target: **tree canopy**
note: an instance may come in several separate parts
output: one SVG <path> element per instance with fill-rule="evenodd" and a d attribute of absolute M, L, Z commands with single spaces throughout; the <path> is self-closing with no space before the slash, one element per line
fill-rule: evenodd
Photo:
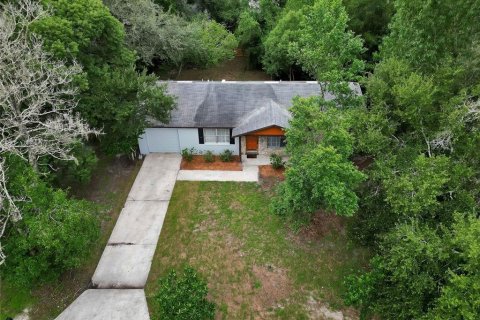
<path fill-rule="evenodd" d="M 287 131 L 287 151 L 290 157 L 286 171 L 286 180 L 279 188 L 277 197 L 273 203 L 273 209 L 276 213 L 291 217 L 300 222 L 308 222 L 314 212 L 321 209 L 341 215 L 351 216 L 358 210 L 358 198 L 354 190 L 365 177 L 349 159 L 353 151 L 353 137 L 349 132 L 351 120 L 349 114 L 344 114 L 335 107 L 320 98 L 316 97 L 307 99 L 296 99 L 291 109 L 293 118 Z"/>
<path fill-rule="evenodd" d="M 104 129 L 105 135 L 101 140 L 105 151 L 112 153 L 130 153 L 136 149 L 136 139 L 131 139 L 131 134 L 138 135 L 144 131 L 146 116 L 150 114 L 162 114 L 161 121 L 167 121 L 169 112 L 174 106 L 173 99 L 158 98 L 165 95 L 164 88 L 156 86 L 155 78 L 143 75 L 135 70 L 136 57 L 134 52 L 125 45 L 125 32 L 122 24 L 112 15 L 107 7 L 99 0 L 84 0 L 72 2 L 57 0 L 44 0 L 43 4 L 51 9 L 51 15 L 35 21 L 32 27 L 32 31 L 40 36 L 45 43 L 45 48 L 58 59 L 65 59 L 71 63 L 77 61 L 83 65 L 85 73 L 85 78 L 78 82 L 82 89 L 78 108 L 82 116 L 94 127 Z M 110 99 L 112 91 L 116 93 L 117 101 L 123 101 L 118 105 L 112 105 Z M 122 90 L 116 86 L 123 82 L 131 86 L 131 90 Z M 136 106 L 143 106 L 139 110 Z M 96 111 L 100 109 L 101 113 Z"/>
<path fill-rule="evenodd" d="M 479 78 L 471 72 L 478 69 L 478 25 L 473 17 L 480 13 L 478 5 L 471 2 L 444 1 L 441 6 L 433 2 L 394 1 L 395 11 L 388 34 L 380 48 L 380 61 L 367 81 L 368 109 L 362 111 L 356 135 L 358 152 L 374 156 L 374 164 L 367 170 L 368 180 L 359 193 L 361 200 L 353 229 L 358 238 L 374 246 L 377 253 L 371 262 L 372 270 L 352 279 L 348 297 L 350 302 L 360 306 L 366 314 L 378 314 L 387 319 L 437 319 L 444 318 L 473 319 L 479 316 L 478 292 L 475 288 L 466 293 L 463 284 L 478 288 L 478 275 L 471 274 L 463 268 L 471 262 L 462 254 L 478 242 L 478 202 L 480 191 L 477 178 L 480 157 L 470 152 L 480 147 L 478 113 Z M 466 234 L 464 248 L 458 248 L 459 229 Z M 457 300 L 460 295 L 468 296 L 467 300 Z"/>
<path fill-rule="evenodd" d="M 265 70 L 269 73 L 275 75 L 282 73 L 291 74 L 291 69 L 296 65 L 313 78 L 322 81 L 337 82 L 341 80 L 354 80 L 363 70 L 364 64 L 360 57 L 364 50 L 362 40 L 351 32 L 348 28 L 348 17 L 344 6 L 341 1 L 316 0 L 311 4 L 305 4 L 298 7 L 288 3 L 284 13 L 276 25 L 265 39 L 265 53 L 263 61 Z"/>
<path fill-rule="evenodd" d="M 163 11 L 160 7 L 150 0 L 137 0 L 128 2 L 117 0 L 109 0 L 105 2 L 115 16 L 125 25 L 126 33 L 126 39 L 128 46 L 138 54 L 141 62 L 147 65 L 152 65 L 160 62 L 180 69 L 185 65 L 200 67 L 208 67 L 233 58 L 237 42 L 234 36 L 219 23 L 201 15 L 194 17 L 190 20 L 181 16 Z"/>

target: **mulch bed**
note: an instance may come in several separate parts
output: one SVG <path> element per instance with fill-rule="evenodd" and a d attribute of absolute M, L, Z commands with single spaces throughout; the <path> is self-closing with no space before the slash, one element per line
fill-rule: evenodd
<path fill-rule="evenodd" d="M 284 168 L 276 169 L 275 169 L 270 165 L 260 165 L 259 168 L 259 174 L 261 179 L 275 178 L 281 181 L 282 181 L 286 178 L 284 176 L 285 170 Z"/>
<path fill-rule="evenodd" d="M 211 170 L 238 171 L 242 171 L 242 165 L 240 161 L 240 156 L 233 156 L 231 162 L 222 162 L 219 157 L 220 156 L 215 156 L 215 161 L 209 163 L 204 161 L 204 157 L 200 155 L 195 155 L 197 156 L 193 156 L 193 161 L 189 162 L 183 159 L 182 160 L 180 169 L 185 170 Z"/>

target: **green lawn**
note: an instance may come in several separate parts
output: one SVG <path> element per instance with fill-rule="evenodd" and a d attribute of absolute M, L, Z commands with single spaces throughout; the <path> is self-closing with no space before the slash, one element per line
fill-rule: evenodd
<path fill-rule="evenodd" d="M 12 287 L 8 283 L 0 282 L 0 320 L 4 319 L 8 316 L 13 317 L 25 308 L 30 310 L 29 314 L 31 320 L 53 319 L 81 294 L 90 285 L 90 281 L 120 212 L 123 207 L 130 189 L 141 166 L 141 162 L 132 162 L 121 159 L 106 157 L 101 157 L 90 183 L 82 186 L 73 184 L 70 189 L 72 196 L 93 201 L 99 204 L 104 210 L 104 220 L 102 221 L 101 236 L 96 246 L 90 248 L 91 255 L 82 267 L 65 273 L 56 281 L 39 285 L 31 290 Z"/>
<path fill-rule="evenodd" d="M 197 269 L 208 282 L 211 298 L 217 305 L 217 318 L 226 319 L 278 318 L 283 319 L 323 318 L 325 312 L 340 310 L 346 315 L 356 317 L 356 311 L 344 307 L 341 296 L 344 291 L 343 277 L 351 271 L 365 266 L 369 256 L 368 252 L 349 243 L 344 231 L 345 220 L 333 216 L 319 215 L 313 226 L 295 233 L 288 229 L 283 220 L 269 212 L 269 192 L 252 183 L 187 182 L 177 181 L 157 248 L 146 289 L 147 297 L 151 310 L 158 277 L 165 275 L 172 268 L 179 269 L 187 263 Z"/>

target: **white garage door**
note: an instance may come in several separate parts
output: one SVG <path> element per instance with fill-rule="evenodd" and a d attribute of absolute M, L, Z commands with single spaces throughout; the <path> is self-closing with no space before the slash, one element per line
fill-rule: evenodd
<path fill-rule="evenodd" d="M 180 152 L 178 133 L 176 128 L 147 128 L 144 135 L 142 137 L 139 142 L 142 155 L 153 152 Z"/>

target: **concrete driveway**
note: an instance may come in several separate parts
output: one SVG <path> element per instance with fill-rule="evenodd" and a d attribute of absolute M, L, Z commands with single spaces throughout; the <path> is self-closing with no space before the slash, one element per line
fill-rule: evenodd
<path fill-rule="evenodd" d="M 127 198 L 125 205 L 121 212 L 94 274 L 92 278 L 92 289 L 86 290 L 66 309 L 56 318 L 62 320 L 149 320 L 149 315 L 145 295 L 143 289 L 146 283 L 154 254 L 176 180 L 207 181 L 258 181 L 258 165 L 254 163 L 244 163 L 244 170 L 236 172 L 228 171 L 179 171 L 181 159 L 180 154 L 152 153 L 146 157 Z"/>
<path fill-rule="evenodd" d="M 99 319 L 136 319 L 143 320 L 149 319 L 146 301 L 143 289 L 146 282 L 155 250 L 179 169 L 181 158 L 179 154 L 150 154 L 145 159 L 141 169 L 128 196 L 126 203 L 120 215 L 91 281 L 94 289 L 86 291 L 65 310 L 57 319 L 68 320 Z"/>

